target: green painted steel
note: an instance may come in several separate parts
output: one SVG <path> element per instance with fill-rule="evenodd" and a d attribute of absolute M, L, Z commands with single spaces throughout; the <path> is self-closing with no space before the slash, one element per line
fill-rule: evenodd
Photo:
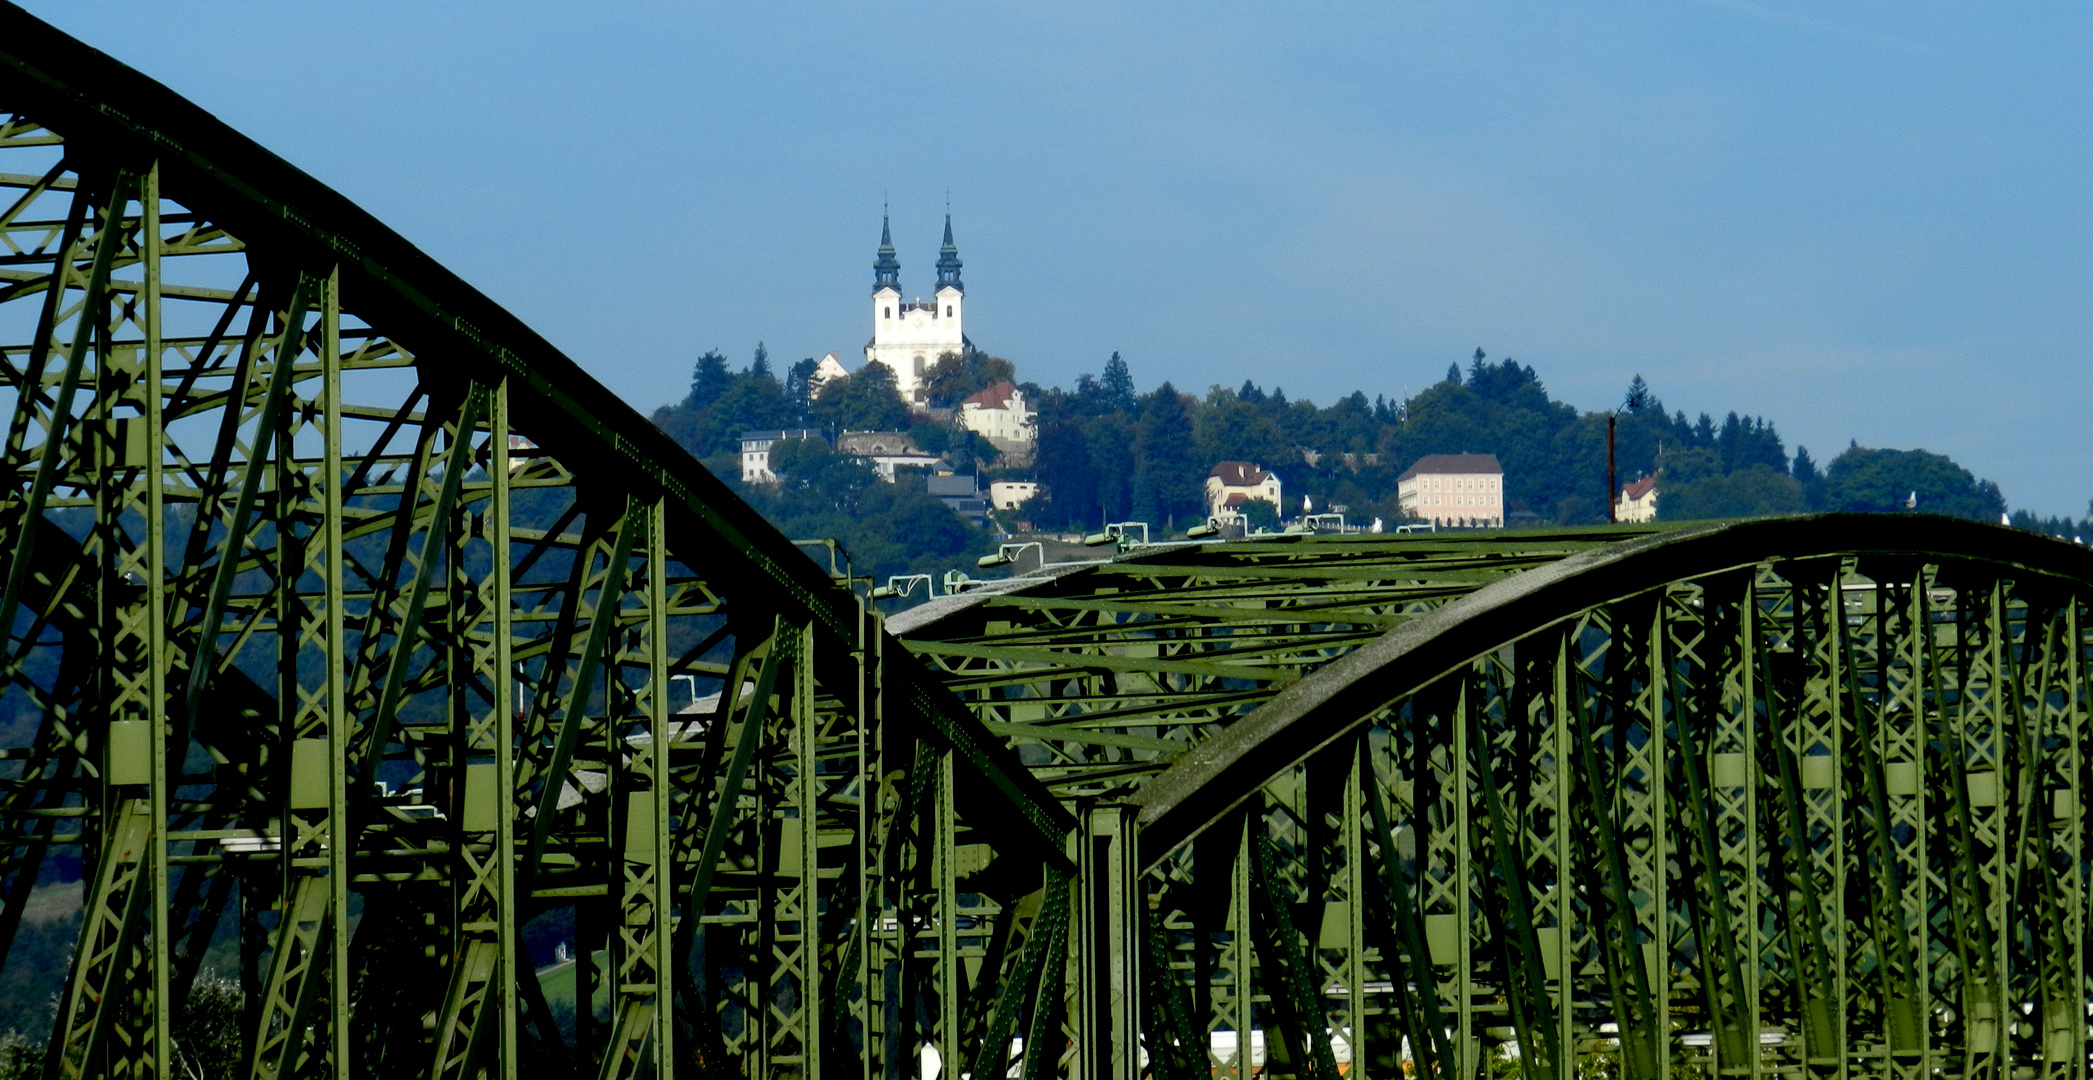
<path fill-rule="evenodd" d="M 239 1071 L 257 1077 L 1015 1076 L 1177 1080 L 1211 1076 L 1856 1076 L 2084 1080 L 2087 1061 L 2087 644 L 2093 552 L 1997 528 L 1925 518 L 1840 518 L 1517 533 L 1261 537 L 1226 543 L 1145 545 L 880 618 L 837 550 L 826 573 L 571 361 L 359 209 L 152 82 L 0 1 L 0 711 L 0 966 L 17 959 L 24 917 L 78 894 L 81 920 L 45 1044 L 47 1076 L 176 1077 L 197 1071 L 182 1007 L 205 972 L 229 971 L 242 991 Z"/>
<path fill-rule="evenodd" d="M 954 1061 L 977 1035 L 972 980 L 1014 931 L 956 886 L 991 869 L 1005 885 L 1066 874 L 1076 818 L 920 664 L 892 645 L 852 581 L 825 573 L 673 444 L 530 331 L 362 212 L 173 94 L 8 5 L 0 5 L 0 537 L 0 688 L 13 739 L 0 746 L 0 964 L 13 957 L 26 910 L 50 911 L 67 890 L 42 886 L 76 856 L 84 874 L 81 931 L 49 1025 L 48 1076 L 193 1076 L 199 1063 L 181 1014 L 200 975 L 229 972 L 245 999 L 239 1070 L 254 1077 L 799 1075 L 888 1072 L 929 1045 Z"/>
<path fill-rule="evenodd" d="M 1089 994 L 1139 995 L 1158 1072 L 1327 1076 L 1518 1074 L 1542 1077 L 1723 1075 L 2083 1077 L 2087 1062 L 2085 763 L 2093 551 L 1999 528 L 1934 518 L 1831 517 L 1561 533 L 1256 538 L 1231 544 L 1140 546 L 1106 564 L 1067 567 L 909 612 L 891 624 L 1065 800 L 1134 808 L 1142 875 L 1126 902 L 1147 907 L 1154 960 L 1144 981 L 1087 957 L 1070 966 Z"/>

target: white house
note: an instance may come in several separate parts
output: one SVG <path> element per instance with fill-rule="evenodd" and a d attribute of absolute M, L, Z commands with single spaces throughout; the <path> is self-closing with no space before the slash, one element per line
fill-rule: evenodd
<path fill-rule="evenodd" d="M 982 436 L 1004 454 L 1027 462 L 1036 445 L 1036 414 L 1027 407 L 1024 393 L 1007 380 L 978 392 L 960 403 L 958 420 L 961 426 Z M 1017 459 L 1011 463 L 1023 466 Z"/>
<path fill-rule="evenodd" d="M 989 502 L 997 510 L 1014 510 L 1038 494 L 1039 483 L 1026 481 L 992 481 L 989 486 Z"/>
<path fill-rule="evenodd" d="M 895 373 L 896 387 L 904 401 L 912 405 L 924 404 L 924 377 L 944 354 L 963 354 L 970 345 L 963 332 L 964 289 L 960 277 L 962 264 L 953 241 L 950 217 L 947 213 L 943 244 L 936 267 L 937 281 L 932 300 L 904 301 L 899 280 L 900 269 L 887 221 L 883 215 L 882 240 L 874 266 L 875 286 L 872 296 L 873 336 L 865 347 L 866 361 L 884 363 Z"/>
<path fill-rule="evenodd" d="M 769 458 L 772 447 L 779 441 L 805 439 L 824 439 L 822 433 L 814 429 L 746 431 L 741 437 L 741 478 L 744 483 L 768 483 L 778 479 L 770 468 Z"/>
<path fill-rule="evenodd" d="M 1232 518 L 1240 515 L 1238 508 L 1244 502 L 1252 500 L 1267 501 L 1276 510 L 1282 506 L 1282 487 L 1279 477 L 1255 464 L 1237 461 L 1224 461 L 1215 466 L 1204 484 L 1209 517 Z"/>
<path fill-rule="evenodd" d="M 1503 471 L 1494 454 L 1433 454 L 1420 459 L 1398 478 L 1398 506 L 1410 517 L 1440 525 L 1502 528 L 1504 523 Z"/>
<path fill-rule="evenodd" d="M 1624 523 L 1644 523 L 1657 521 L 1657 477 L 1651 474 L 1624 486 L 1617 501 L 1615 520 Z"/>
<path fill-rule="evenodd" d="M 840 362 L 836 352 L 832 351 L 822 357 L 808 381 L 809 395 L 818 396 L 823 387 L 838 378 L 847 378 L 849 373 Z"/>
<path fill-rule="evenodd" d="M 919 450 L 907 432 L 842 432 L 836 440 L 836 453 L 844 455 L 870 459 L 879 478 L 890 483 L 894 482 L 896 469 L 904 467 L 933 467 L 942 459 Z"/>

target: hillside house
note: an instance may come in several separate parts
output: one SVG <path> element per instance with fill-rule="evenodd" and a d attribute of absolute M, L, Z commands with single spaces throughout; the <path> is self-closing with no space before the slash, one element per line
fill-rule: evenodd
<path fill-rule="evenodd" d="M 1251 500 L 1260 500 L 1270 503 L 1276 510 L 1282 506 L 1282 484 L 1277 476 L 1252 463 L 1236 461 L 1224 461 L 1215 466 L 1205 483 L 1206 502 L 1209 516 L 1225 520 L 1240 518 L 1240 505 Z"/>
<path fill-rule="evenodd" d="M 967 398 L 959 404 L 958 422 L 961 426 L 983 437 L 1015 467 L 1024 467 L 1029 464 L 1036 445 L 1036 413 L 1027 407 L 1024 392 L 1007 381 L 1002 381 Z"/>
<path fill-rule="evenodd" d="M 1431 454 L 1416 462 L 1397 479 L 1399 508 L 1409 517 L 1446 526 L 1496 528 L 1504 527 L 1503 469 L 1493 454 Z"/>
<path fill-rule="evenodd" d="M 1644 523 L 1657 521 L 1657 477 L 1651 474 L 1624 486 L 1617 501 L 1615 520 L 1624 523 Z"/>
<path fill-rule="evenodd" d="M 741 453 L 741 478 L 744 483 L 768 483 L 776 481 L 777 477 L 771 470 L 769 460 L 771 448 L 781 440 L 825 439 L 820 431 L 814 429 L 754 430 L 745 432 L 740 437 Z"/>
<path fill-rule="evenodd" d="M 894 481 L 896 468 L 936 466 L 941 459 L 917 448 L 908 432 L 843 432 L 836 440 L 836 453 L 870 460 L 881 479 L 890 483 Z"/>

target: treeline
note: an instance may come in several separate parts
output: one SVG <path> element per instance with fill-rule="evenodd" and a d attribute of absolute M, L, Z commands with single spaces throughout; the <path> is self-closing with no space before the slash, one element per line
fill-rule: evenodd
<path fill-rule="evenodd" d="M 1418 458 L 1437 453 L 1493 453 L 1505 470 L 1508 523 L 1577 525 L 1606 521 L 1608 502 L 1606 447 L 1608 412 L 1581 412 L 1549 396 L 1535 369 L 1509 358 L 1493 362 L 1478 348 L 1466 372 L 1451 365 L 1444 379 L 1404 402 L 1356 393 L 1323 407 L 1247 381 L 1239 388 L 1212 387 L 1202 399 L 1179 393 L 1168 383 L 1141 397 L 1116 353 L 1101 378 L 1082 377 L 1073 390 L 1031 388 L 1041 414 L 1037 475 L 1044 497 L 1026 511 L 1042 528 L 1079 528 L 1107 520 L 1131 519 L 1182 525 L 1203 510 L 1203 479 L 1216 462 L 1243 459 L 1280 475 L 1292 517 L 1307 495 L 1318 509 L 1342 507 L 1352 520 L 1400 521 L 1397 480 Z M 1616 471 L 1621 484 L 1659 472 L 1659 514 L 1665 520 L 1741 517 L 1820 510 L 1894 511 L 1913 499 L 1927 512 L 1994 521 L 2006 508 L 1998 488 L 1937 453 L 1849 447 L 1824 469 L 1800 446 L 1791 458 L 1774 424 L 1762 417 L 1673 413 L 1637 375 L 1614 412 Z"/>
<path fill-rule="evenodd" d="M 909 414 L 883 365 L 871 365 L 813 391 L 814 360 L 803 360 L 778 378 L 760 344 L 752 361 L 738 372 L 715 350 L 698 360 L 687 397 L 656 412 L 656 422 L 738 487 L 738 436 L 748 429 L 909 430 L 926 451 L 945 454 L 958 472 L 1039 481 L 1042 492 L 1015 516 L 1042 530 L 1090 531 L 1105 521 L 1137 520 L 1178 532 L 1204 518 L 1204 478 L 1222 460 L 1247 460 L 1281 476 L 1291 518 L 1309 496 L 1319 511 L 1340 508 L 1353 522 L 1402 520 L 1396 487 L 1401 473 L 1426 454 L 1493 453 L 1505 469 L 1508 525 L 1591 524 L 1607 518 L 1607 423 L 1613 419 L 1618 482 L 1658 474 L 1660 520 L 1687 520 L 1835 510 L 1873 512 L 1919 511 L 1995 522 L 2007 511 L 2001 490 L 1941 454 L 1850 445 L 1823 466 L 1803 447 L 1788 448 L 1773 423 L 1763 417 L 1673 411 L 1637 375 L 1612 410 L 1583 412 L 1550 396 L 1534 367 L 1476 350 L 1466 369 L 1450 365 L 1445 378 L 1404 401 L 1357 392 L 1324 406 L 1249 382 L 1190 395 L 1167 381 L 1143 394 L 1119 354 L 1068 389 L 1020 383 L 1039 416 L 1036 461 L 1022 472 L 1004 467 L 986 442 L 945 422 Z M 866 467 L 811 444 L 778 452 L 773 465 L 785 480 L 742 493 L 794 537 L 828 536 L 842 540 L 868 571 L 884 574 L 952 565 L 987 548 L 979 533 L 965 528 L 915 481 L 879 485 Z M 1009 360 L 973 353 L 941 359 L 927 382 L 932 405 L 948 409 L 976 390 L 1016 376 Z M 2093 534 L 2093 523 L 2021 515 L 2014 524 L 2060 536 Z"/>

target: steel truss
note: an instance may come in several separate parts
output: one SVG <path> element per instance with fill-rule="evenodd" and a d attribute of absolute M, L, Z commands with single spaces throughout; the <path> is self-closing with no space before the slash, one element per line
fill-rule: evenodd
<path fill-rule="evenodd" d="M 243 988 L 243 1071 L 253 1076 L 1006 1076 L 1176 1080 L 1200 1075 L 1651 1077 L 1707 1073 L 2083 1080 L 2086 1063 L 2086 629 L 2093 554 L 2006 530 L 1927 519 L 1803 519 L 1691 528 L 1426 537 L 1289 538 L 1160 548 L 907 613 L 888 629 L 843 579 L 823 573 L 687 456 L 521 324 L 346 201 L 152 82 L 0 3 L 0 725 L 0 964 L 45 881 L 77 854 L 85 908 L 47 1046 L 47 1076 L 187 1076 L 177 1023 L 202 972 L 231 969 Z M 546 934 L 573 946 L 571 966 L 533 962 Z"/>
<path fill-rule="evenodd" d="M 2084 1077 L 2087 1060 L 2085 777 L 2093 552 L 2003 529 L 1935 519 L 1818 517 L 1702 527 L 1446 537 L 1302 537 L 1144 550 L 1017 589 L 918 609 L 893 625 L 1062 796 L 1088 806 L 1092 837 L 1134 835 L 1125 863 L 1081 871 L 1093 901 L 1073 939 L 1096 951 L 1070 962 L 1118 1012 L 1102 1017 L 1076 987 L 1062 1009 L 1086 1076 L 1137 1076 L 1133 1055 L 1109 1056 L 1137 1037 L 1155 1077 L 1518 1073 L 1532 1080 L 1598 1075 Z"/>
<path fill-rule="evenodd" d="M 890 647 L 876 615 L 637 415 L 511 317 L 352 206 L 165 90 L 9 6 L 0 6 L 0 545 L 0 705 L 18 737 L 0 748 L 0 963 L 55 853 L 77 853 L 87 876 L 79 940 L 48 1037 L 47 1076 L 180 1077 L 194 1064 L 174 1033 L 199 973 L 231 967 L 244 991 L 244 1071 L 253 1076 L 869 1075 L 932 1050 L 961 1059 L 974 996 L 995 999 L 1000 966 L 974 977 L 1012 920 L 955 895 L 991 862 L 1005 882 L 1065 880 L 1072 819 L 921 665 Z M 577 961 L 542 978 L 527 941 L 544 933 L 572 944 Z M 577 1006 L 563 1019 L 545 989 L 555 977 Z"/>

